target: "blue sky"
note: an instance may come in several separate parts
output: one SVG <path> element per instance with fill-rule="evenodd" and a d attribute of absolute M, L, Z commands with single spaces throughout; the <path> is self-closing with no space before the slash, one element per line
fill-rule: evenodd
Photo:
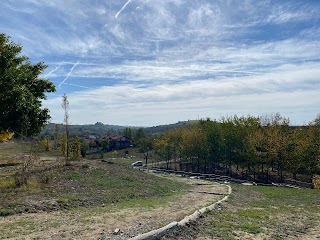
<path fill-rule="evenodd" d="M 61 106 L 61 98 L 64 93 L 68 94 L 70 105 L 70 119 L 72 124 L 87 124 L 99 121 L 108 124 L 139 126 L 151 126 L 192 119 L 209 117 L 215 119 L 225 116 L 260 115 L 277 112 L 291 119 L 292 124 L 305 124 L 313 120 L 320 111 L 320 0 L 314 0 L 185 0 L 51 0 L 1 0 L 0 5 L 0 31 L 10 36 L 13 42 L 23 45 L 23 53 L 29 57 L 32 62 L 44 61 L 48 66 L 43 76 L 56 84 L 57 92 L 48 94 L 48 99 L 42 103 L 51 110 L 52 122 L 63 122 L 63 112 Z"/>

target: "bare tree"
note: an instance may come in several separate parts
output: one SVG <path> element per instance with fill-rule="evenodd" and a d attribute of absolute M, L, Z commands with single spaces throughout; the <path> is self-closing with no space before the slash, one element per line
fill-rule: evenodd
<path fill-rule="evenodd" d="M 69 156 L 69 116 L 68 112 L 69 108 L 69 103 L 68 98 L 66 94 L 65 93 L 62 97 L 62 107 L 64 111 L 64 119 L 65 133 L 66 141 L 65 146 L 61 146 L 64 147 L 65 147 L 64 158 L 65 156 L 65 162 L 66 166 L 70 165 Z"/>

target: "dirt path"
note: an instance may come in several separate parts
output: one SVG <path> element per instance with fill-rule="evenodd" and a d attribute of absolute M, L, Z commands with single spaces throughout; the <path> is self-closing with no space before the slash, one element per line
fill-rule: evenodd
<path fill-rule="evenodd" d="M 182 181 L 192 186 L 192 190 L 176 197 L 176 198 L 163 206 L 155 208 L 148 208 L 140 206 L 128 209 L 122 209 L 118 211 L 99 208 L 80 210 L 76 210 L 65 212 L 60 211 L 56 212 L 17 215 L 4 218 L 0 218 L 0 238 L 13 239 L 116 239 L 125 239 L 163 226 L 173 221 L 178 221 L 202 207 L 207 206 L 224 197 L 218 194 L 227 194 L 228 190 L 226 186 L 206 181 L 179 177 L 173 177 L 178 181 Z M 119 234 L 114 234 L 115 229 L 120 229 Z"/>

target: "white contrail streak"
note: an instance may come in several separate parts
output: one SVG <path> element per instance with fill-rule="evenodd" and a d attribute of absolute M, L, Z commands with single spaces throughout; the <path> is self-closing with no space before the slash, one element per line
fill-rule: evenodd
<path fill-rule="evenodd" d="M 118 16 L 126 7 L 131 1 L 132 0 L 128 0 L 123 6 L 120 10 L 121 11 L 117 11 L 119 12 L 115 15 L 115 18 L 118 18 Z"/>
<path fill-rule="evenodd" d="M 58 86 L 60 88 L 62 84 L 64 84 L 65 81 L 69 78 L 73 71 L 75 67 L 79 64 L 79 59 L 72 67 L 68 73 L 66 77 Z"/>
<path fill-rule="evenodd" d="M 64 83 L 64 85 L 74 86 L 77 87 L 89 89 L 93 89 L 93 88 L 81 85 L 68 83 Z M 59 83 L 60 85 L 60 82 L 54 81 L 51 82 L 55 83 Z"/>
<path fill-rule="evenodd" d="M 75 84 L 64 83 L 64 84 L 77 87 L 88 89 L 92 89 L 92 88 L 81 85 Z"/>
<path fill-rule="evenodd" d="M 58 66 L 45 75 L 44 78 L 46 78 L 56 71 L 57 71 L 58 68 L 63 64 L 65 63 L 63 62 L 61 62 Z"/>

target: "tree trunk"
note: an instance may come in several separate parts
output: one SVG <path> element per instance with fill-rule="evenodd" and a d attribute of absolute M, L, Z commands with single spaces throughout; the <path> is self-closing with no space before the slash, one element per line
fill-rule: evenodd
<path fill-rule="evenodd" d="M 147 166 L 148 163 L 148 154 L 145 154 L 145 160 Z"/>
<path fill-rule="evenodd" d="M 198 156 L 197 159 L 197 172 L 200 173 L 200 160 Z"/>
<path fill-rule="evenodd" d="M 205 166 L 204 165 L 205 168 L 204 170 L 206 175 L 207 171 L 207 159 L 205 158 L 204 162 Z"/>

